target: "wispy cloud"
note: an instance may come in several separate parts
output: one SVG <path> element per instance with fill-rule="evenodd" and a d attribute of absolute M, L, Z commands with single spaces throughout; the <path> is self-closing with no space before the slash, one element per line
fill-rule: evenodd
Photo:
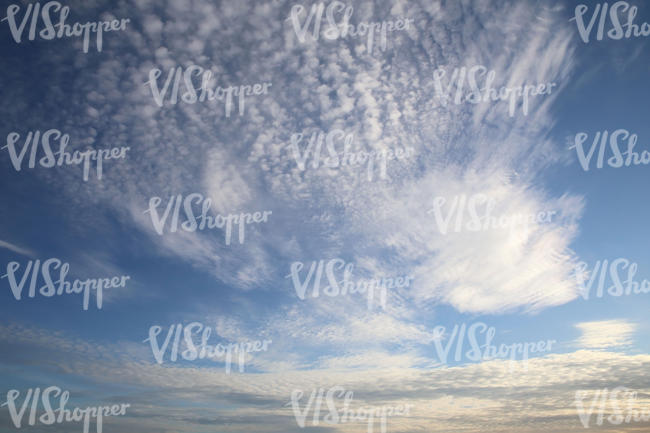
<path fill-rule="evenodd" d="M 581 337 L 577 340 L 577 344 L 581 347 L 587 349 L 598 349 L 619 348 L 631 345 L 633 343 L 633 339 L 637 326 L 633 323 L 626 320 L 607 320 L 603 321 L 596 321 L 579 323 L 576 326 L 582 333 Z"/>
<path fill-rule="evenodd" d="M 6 241 L 0 240 L 0 248 L 4 248 L 16 253 L 33 258 L 36 255 L 31 250 L 17 246 L 13 244 Z"/>

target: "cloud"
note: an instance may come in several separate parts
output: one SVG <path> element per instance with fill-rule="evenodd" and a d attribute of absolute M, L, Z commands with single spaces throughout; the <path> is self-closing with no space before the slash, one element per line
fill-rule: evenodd
<path fill-rule="evenodd" d="M 17 246 L 13 244 L 6 241 L 0 240 L 0 248 L 4 248 L 16 253 L 32 258 L 36 256 L 35 255 L 31 250 Z"/>
<path fill-rule="evenodd" d="M 417 360 L 406 355 L 391 355 L 369 352 L 365 355 L 326 360 L 317 369 L 225 375 L 221 368 L 196 368 L 190 365 L 157 365 L 138 359 L 139 355 L 120 343 L 104 346 L 44 330 L 14 327 L 2 329 L 2 335 L 12 335 L 13 344 L 29 345 L 35 350 L 32 365 L 50 369 L 70 381 L 70 389 L 73 396 L 90 383 L 97 390 L 106 389 L 111 391 L 94 393 L 93 402 L 104 399 L 131 403 L 132 407 L 123 421 L 114 420 L 115 431 L 120 432 L 139 424 L 160 425 L 162 431 L 196 431 L 202 423 L 231 433 L 257 425 L 260 431 L 290 431 L 297 425 L 289 403 L 293 390 L 301 390 L 308 396 L 314 389 L 340 386 L 353 392 L 352 408 L 384 405 L 413 404 L 410 416 L 390 419 L 390 431 L 430 430 L 434 427 L 471 432 L 484 431 L 485 419 L 504 432 L 528 430 L 535 433 L 543 422 L 544 431 L 560 432 L 579 427 L 580 423 L 574 402 L 575 390 L 593 391 L 607 387 L 626 386 L 639 392 L 639 407 L 649 401 L 650 383 L 645 372 L 650 365 L 650 356 L 588 350 L 562 354 L 552 354 L 528 360 L 527 368 L 519 361 L 495 360 L 457 367 L 416 367 Z M 338 431 L 354 431 L 354 425 L 331 426 Z M 633 423 L 638 428 L 647 427 L 647 423 Z M 4 359 L 3 368 L 7 368 L 12 360 Z M 611 414 L 612 408 L 607 408 L 605 416 Z M 349 366 L 348 361 L 361 367 Z"/>
<path fill-rule="evenodd" d="M 144 0 L 131 7 L 121 1 L 112 8 L 115 15 L 139 17 L 142 23 L 108 42 L 102 56 L 83 58 L 83 67 L 94 73 L 81 75 L 71 94 L 83 98 L 79 114 L 47 109 L 40 113 L 71 136 L 71 146 L 130 143 L 129 158 L 106 167 L 104 181 L 82 183 L 72 171 L 41 174 L 62 189 L 76 211 L 69 216 L 77 230 L 88 230 L 89 222 L 111 233 L 111 225 L 102 223 L 107 213 L 117 216 L 124 227 L 144 237 L 154 254 L 177 258 L 207 272 L 230 286 L 244 290 L 274 284 L 274 269 L 294 259 L 285 246 L 289 241 L 304 261 L 311 250 L 336 255 L 345 250 L 352 262 L 382 252 L 398 254 L 393 264 L 379 263 L 382 270 L 418 274 L 411 300 L 448 304 L 462 312 L 535 311 L 572 301 L 575 291 L 566 274 L 573 258 L 567 247 L 578 232 L 575 224 L 583 204 L 578 196 L 553 197 L 536 186 L 540 172 L 567 153 L 544 136 L 555 120 L 550 112 L 556 93 L 532 100 L 528 116 L 509 116 L 507 104 L 494 103 L 441 106 L 434 93 L 433 72 L 437 67 L 468 67 L 481 64 L 497 72 L 496 86 L 554 81 L 562 88 L 574 68 L 570 30 L 554 10 L 511 1 L 496 8 L 491 1 L 441 7 L 412 2 L 393 4 L 390 13 L 379 3 L 356 8 L 354 20 L 381 21 L 398 14 L 415 19 L 411 30 L 391 33 L 387 51 L 365 52 L 360 38 L 298 42 L 288 15 L 291 5 L 221 5 L 200 2 L 200 13 L 193 15 L 174 3 L 165 11 Z M 214 212 L 265 209 L 274 210 L 267 228 L 248 232 L 242 249 L 224 245 L 223 235 L 217 231 L 156 235 L 144 211 L 150 198 L 198 192 L 212 199 Z M 563 214 L 556 222 L 515 230 L 510 236 L 497 232 L 445 237 L 435 232 L 426 207 L 435 195 L 485 193 L 498 199 L 503 213 L 557 210 Z M 150 69 L 194 65 L 211 69 L 218 86 L 271 81 L 270 94 L 248 98 L 244 115 L 234 113 L 227 119 L 219 101 L 157 106 L 146 83 Z M 388 178 L 368 181 L 366 170 L 351 166 L 299 170 L 289 147 L 291 134 L 340 129 L 354 136 L 353 151 L 380 151 L 412 147 L 415 157 L 388 163 Z M 321 214 L 332 214 L 332 220 L 315 228 L 304 223 Z M 499 185 L 494 178 L 516 170 L 519 175 L 507 185 Z M 219 45 L 207 36 L 219 33 Z"/>
<path fill-rule="evenodd" d="M 568 151 L 546 135 L 556 122 L 552 106 L 576 68 L 572 32 L 561 13 L 538 3 L 486 1 L 437 3 L 422 1 L 373 2 L 355 8 L 355 20 L 380 21 L 398 14 L 416 19 L 413 30 L 392 33 L 387 50 L 368 54 L 359 39 L 320 40 L 300 45 L 287 18 L 292 2 L 168 2 L 166 11 L 150 0 L 111 4 L 116 16 L 130 16 L 140 23 L 107 43 L 101 56 L 70 57 L 68 52 L 43 55 L 42 62 L 53 71 L 46 91 L 79 103 L 63 109 L 48 100 L 35 104 L 27 121 L 8 111 L 6 121 L 36 130 L 44 120 L 71 134 L 71 147 L 130 145 L 129 158 L 106 166 L 103 181 L 80 182 L 78 170 L 38 171 L 37 178 L 52 184 L 64 203 L 59 209 L 76 232 L 137 240 L 138 254 L 175 259 L 225 284 L 219 293 L 230 302 L 217 307 L 201 298 L 182 318 L 208 317 L 221 337 L 232 339 L 266 337 L 274 339 L 269 351 L 248 360 L 257 373 L 226 375 L 221 365 L 154 365 L 148 347 L 140 341 L 90 342 L 40 330 L 2 329 L 3 343 L 13 348 L 31 345 L 30 352 L 10 352 L 17 366 L 28 358 L 53 376 L 82 379 L 102 387 L 112 385 L 138 403 L 129 420 L 115 420 L 123 431 L 298 431 L 287 402 L 292 390 L 342 385 L 354 390 L 358 404 L 415 403 L 414 416 L 391 424 L 390 431 L 534 431 L 536 421 L 557 433 L 580 424 L 570 404 L 574 389 L 638 379 L 638 387 L 647 388 L 648 356 L 589 350 L 528 360 L 529 370 L 512 374 L 509 361 L 492 361 L 451 368 L 439 366 L 421 347 L 432 343 L 431 322 L 445 306 L 463 314 L 535 313 L 576 299 L 576 282 L 572 274 L 577 257 L 569 247 L 577 237 L 586 199 L 576 194 L 560 194 L 544 189 L 545 169 L 566 160 Z M 244 245 L 226 245 L 220 230 L 157 235 L 145 211 L 150 198 L 193 193 L 212 198 L 215 212 L 273 210 L 268 226 L 247 232 Z M 363 296 L 298 300 L 286 276 L 291 262 L 336 258 L 355 264 L 355 277 L 414 276 L 411 287 L 389 291 L 386 309 L 368 310 Z M 150 69 L 195 65 L 213 69 L 218 86 L 273 82 L 269 95 L 247 99 L 245 113 L 225 117 L 223 106 L 212 102 L 157 106 L 146 84 Z M 507 103 L 441 105 L 434 93 L 433 70 L 484 65 L 497 73 L 497 86 L 557 82 L 557 92 L 531 101 L 528 115 L 509 116 Z M 413 158 L 388 163 L 388 179 L 368 180 L 365 167 L 346 166 L 299 169 L 289 146 L 292 134 L 338 129 L 354 136 L 353 151 L 378 152 L 408 147 L 414 150 Z M 443 233 L 431 210 L 434 199 L 479 196 L 495 200 L 494 216 L 529 215 L 555 211 L 553 219 L 505 229 Z M 581 348 L 602 349 L 631 341 L 630 326 L 579 324 Z M 102 247 L 81 256 L 92 270 L 114 261 L 122 250 Z M 84 69 L 71 85 L 61 66 Z M 351 432 L 366 429 L 362 424 L 319 428 Z M 19 102 L 31 99 L 12 87 L 9 96 Z M 155 287 L 162 297 L 167 287 Z M 189 289 L 182 294 L 195 301 Z"/>
<path fill-rule="evenodd" d="M 581 347 L 587 349 L 598 349 L 619 348 L 631 345 L 633 342 L 633 337 L 637 327 L 635 324 L 625 320 L 607 320 L 603 321 L 582 322 L 575 326 L 582 332 L 581 337 L 577 340 L 577 344 Z"/>

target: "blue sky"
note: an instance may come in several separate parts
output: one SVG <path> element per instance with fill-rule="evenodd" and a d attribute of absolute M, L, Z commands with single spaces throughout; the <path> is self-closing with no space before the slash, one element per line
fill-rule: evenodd
<path fill-rule="evenodd" d="M 387 49 L 366 53 L 365 38 L 298 41 L 289 17 L 294 2 L 136 1 L 70 2 L 70 22 L 130 18 L 126 31 L 105 33 L 103 50 L 84 53 L 78 38 L 13 42 L 7 21 L 0 22 L 0 44 L 5 64 L 0 73 L 2 135 L 55 128 L 69 135 L 72 150 L 130 146 L 126 158 L 105 161 L 102 179 L 83 180 L 80 166 L 14 170 L 7 148 L 0 151 L 0 275 L 12 260 L 21 263 L 20 277 L 27 261 L 55 257 L 70 264 L 70 279 L 130 275 L 126 288 L 106 289 L 103 308 L 83 310 L 80 295 L 14 299 L 7 278 L 0 278 L 0 392 L 55 385 L 70 390 L 72 405 L 131 403 L 127 416 L 106 419 L 103 428 L 110 432 L 288 432 L 300 430 L 288 404 L 293 389 L 342 386 L 353 391 L 359 405 L 413 403 L 412 416 L 392 419 L 389 432 L 449 431 L 560 432 L 583 428 L 573 403 L 575 391 L 627 386 L 639 390 L 639 406 L 650 406 L 649 294 L 581 298 L 574 273 L 576 263 L 625 258 L 638 264 L 637 281 L 650 280 L 648 165 L 583 170 L 571 145 L 577 133 L 588 133 L 587 147 L 597 131 L 624 129 L 639 136 L 636 151 L 650 150 L 648 37 L 582 42 L 572 16 L 578 2 L 492 1 L 354 1 L 352 23 L 414 18 L 413 28 L 388 34 Z M 192 65 L 213 69 L 219 86 L 272 82 L 268 95 L 248 96 L 244 113 L 226 117 L 221 102 L 157 106 L 147 84 L 150 69 Z M 270 339 L 269 350 L 247 357 L 245 373 L 226 373 L 222 362 L 183 360 L 157 365 L 147 338 L 150 326 L 195 322 L 212 327 L 211 344 Z M 506 102 L 441 106 L 435 95 L 433 70 L 479 65 L 496 71 L 496 85 L 554 82 L 558 85 L 548 96 L 532 97 L 528 114 L 509 116 Z M 146 211 L 150 198 L 192 193 L 210 197 L 214 213 L 272 211 L 268 222 L 246 226 L 246 242 L 226 245 L 221 229 L 157 234 Z M 337 258 L 353 263 L 355 279 L 412 275 L 411 286 L 388 292 L 387 307 L 368 309 L 363 295 L 299 299 L 289 276 L 291 264 Z M 291 134 L 338 130 L 355 134 L 354 150 L 379 151 L 409 146 L 416 151 L 414 157 L 388 163 L 389 179 L 367 179 L 363 167 L 298 168 L 290 147 Z M 496 328 L 495 344 L 557 340 L 551 351 L 533 355 L 526 371 L 503 360 L 439 362 L 433 329 L 477 322 Z M 430 211 L 434 198 L 464 195 L 490 196 L 503 214 L 558 211 L 551 223 L 516 229 L 441 234 Z M 351 432 L 366 429 L 363 423 L 304 428 L 310 430 Z M 648 423 L 601 426 L 605 432 L 642 431 Z M 0 432 L 15 431 L 6 407 L 0 410 Z M 639 9 L 635 23 L 650 21 L 649 5 L 632 1 Z M 54 424 L 47 431 L 69 431 L 81 425 Z M 22 429 L 35 432 L 47 429 L 39 425 Z"/>

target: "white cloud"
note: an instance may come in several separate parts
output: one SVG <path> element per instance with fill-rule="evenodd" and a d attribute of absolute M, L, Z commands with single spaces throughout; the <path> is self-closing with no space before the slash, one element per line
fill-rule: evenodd
<path fill-rule="evenodd" d="M 26 248 L 20 247 L 11 243 L 6 241 L 0 240 L 0 248 L 4 248 L 16 253 L 33 258 L 35 255 L 32 251 Z"/>
<path fill-rule="evenodd" d="M 376 352 L 325 359 L 318 369 L 276 371 L 257 374 L 224 373 L 222 367 L 215 368 L 153 364 L 150 359 L 142 360 L 143 353 L 121 343 L 103 346 L 44 330 L 19 328 L 15 326 L 1 328 L 2 340 L 31 347 L 36 350 L 32 365 L 41 365 L 75 379 L 75 383 L 110 384 L 113 390 L 124 389 L 136 413 L 154 422 L 163 417 L 180 431 L 193 431 L 194 425 L 207 416 L 224 431 L 235 432 L 240 425 L 256 425 L 260 419 L 266 420 L 256 428 L 262 431 L 277 431 L 280 425 L 284 431 L 296 427 L 289 403 L 292 390 L 302 390 L 308 395 L 314 389 L 341 386 L 354 392 L 354 406 L 412 404 L 411 416 L 391 421 L 390 430 L 419 431 L 435 428 L 456 429 L 472 433 L 484 431 L 485 419 L 505 432 L 528 430 L 535 433 L 543 422 L 544 431 L 560 432 L 581 426 L 573 399 L 577 390 L 593 390 L 633 384 L 640 397 L 639 405 L 646 403 L 650 385 L 646 372 L 650 364 L 650 356 L 586 350 L 562 354 L 552 354 L 528 360 L 526 370 L 520 360 L 511 365 L 510 360 L 496 360 L 456 367 L 418 368 L 419 359 L 408 354 L 392 355 Z M 183 401 L 188 407 L 183 409 L 185 418 L 175 409 L 169 407 L 172 401 Z M 352 426 L 338 426 L 343 432 Z M 229 417 L 240 421 L 233 426 Z M 608 407 L 605 416 L 612 412 Z"/>
<path fill-rule="evenodd" d="M 636 325 L 626 320 L 607 320 L 603 321 L 582 322 L 575 326 L 582 332 L 581 337 L 577 340 L 577 344 L 581 347 L 587 349 L 597 349 L 618 348 L 628 346 L 633 343 L 633 337 L 636 330 Z"/>

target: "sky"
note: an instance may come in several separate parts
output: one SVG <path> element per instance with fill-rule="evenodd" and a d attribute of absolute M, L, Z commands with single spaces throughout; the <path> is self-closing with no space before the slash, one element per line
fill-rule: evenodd
<path fill-rule="evenodd" d="M 612 293 L 612 261 L 622 282 L 633 267 L 639 287 L 650 280 L 648 164 L 597 167 L 598 145 L 586 171 L 580 163 L 579 150 L 588 153 L 597 134 L 618 132 L 621 152 L 633 133 L 638 139 L 634 152 L 650 152 L 648 36 L 609 39 L 610 20 L 604 19 L 605 38 L 597 40 L 598 17 L 588 42 L 582 40 L 580 23 L 587 27 L 598 2 L 585 2 L 588 11 L 575 20 L 580 1 L 349 1 L 329 10 L 340 24 L 348 6 L 352 25 L 411 19 L 408 28 L 387 32 L 385 46 L 377 36 L 370 53 L 366 36 L 329 37 L 326 11 L 316 39 L 306 19 L 313 3 L 288 1 L 102 0 L 90 2 L 69 1 L 68 24 L 128 19 L 124 30 L 104 32 L 100 51 L 93 33 L 86 53 L 82 37 L 29 38 L 31 20 L 16 43 L 11 19 L 0 20 L 0 100 L 0 405 L 17 389 L 19 410 L 28 390 L 55 386 L 70 393 L 69 408 L 129 403 L 125 415 L 104 417 L 103 430 L 110 433 L 370 432 L 367 421 L 325 423 L 325 398 L 320 421 L 299 425 L 292 396 L 302 392 L 298 408 L 305 409 L 312 391 L 339 389 L 353 392 L 352 408 L 410 405 L 409 414 L 387 418 L 388 432 L 565 432 L 589 429 L 610 433 L 648 431 L 649 421 L 610 422 L 614 399 L 607 400 L 599 426 L 597 404 L 586 427 L 575 393 L 585 392 L 584 407 L 604 391 L 624 387 L 637 393 L 634 402 L 619 402 L 622 408 L 650 411 L 650 293 Z M 129 147 L 120 158 L 103 160 L 101 180 L 93 160 L 86 181 L 82 165 L 29 166 L 31 147 L 22 148 L 29 132 L 50 130 L 69 135 L 68 152 Z M 84 310 L 82 294 L 28 297 L 31 278 L 25 268 L 52 258 L 70 264 L 66 281 L 129 276 L 121 287 L 104 288 L 101 309 L 94 289 Z M 508 101 L 457 102 L 449 80 L 475 67 L 494 72 L 494 88 L 550 83 L 550 92 L 530 97 L 526 111 L 519 100 L 510 113 Z M 225 359 L 170 359 L 174 324 L 210 327 L 210 346 L 269 341 L 265 350 L 252 351 L 229 368 Z M 171 69 L 211 71 L 210 89 L 272 83 L 228 110 L 223 99 L 186 102 L 185 76 L 179 82 L 179 100 L 172 104 L 173 75 L 162 105 L 155 100 Z M 209 199 L 210 216 L 261 213 L 241 231 L 234 219 L 230 237 L 225 227 L 170 231 L 175 196 L 191 196 L 195 216 Z M 330 272 L 338 282 L 401 278 L 409 282 L 387 289 L 384 303 L 359 292 L 327 296 Z M 486 350 L 488 329 L 493 329 L 493 346 L 554 341 L 535 353 L 487 358 L 473 356 L 468 330 L 472 325 L 479 345 Z M 473 231 L 470 201 L 479 214 L 491 205 L 494 216 L 548 215 L 528 223 Z M 342 164 L 346 139 L 351 153 L 395 154 L 382 174 L 380 156 L 373 164 Z M 29 432 L 83 431 L 83 422 L 28 425 L 28 408 L 20 429 Z M 650 22 L 650 6 L 644 1 L 617 2 L 621 24 L 633 6 L 639 8 L 633 23 Z M 18 431 L 7 404 L 0 408 L 0 433 Z M 20 25 L 29 2 L 4 2 L 1 19 L 19 4 L 15 27 Z M 325 136 L 318 165 L 308 141 L 322 132 Z M 155 355 L 167 336 L 172 341 L 160 364 Z M 171 213 L 160 234 L 155 227 L 169 203 Z M 452 89 L 446 101 L 437 84 L 436 71 L 444 71 L 441 89 Z M 10 284 L 26 281 L 19 300 Z M 26 154 L 17 171 L 13 149 Z M 587 293 L 578 276 L 596 281 Z M 607 142 L 603 159 L 613 158 L 613 145 Z M 61 143 L 56 133 L 49 139 L 54 152 Z M 179 203 L 179 225 L 188 219 Z M 198 89 L 200 72 L 189 78 Z M 312 289 L 321 276 L 319 297 Z M 42 143 L 35 156 L 46 157 Z M 596 292 L 602 274 L 605 290 Z M 607 260 L 604 274 L 594 272 Z"/>

